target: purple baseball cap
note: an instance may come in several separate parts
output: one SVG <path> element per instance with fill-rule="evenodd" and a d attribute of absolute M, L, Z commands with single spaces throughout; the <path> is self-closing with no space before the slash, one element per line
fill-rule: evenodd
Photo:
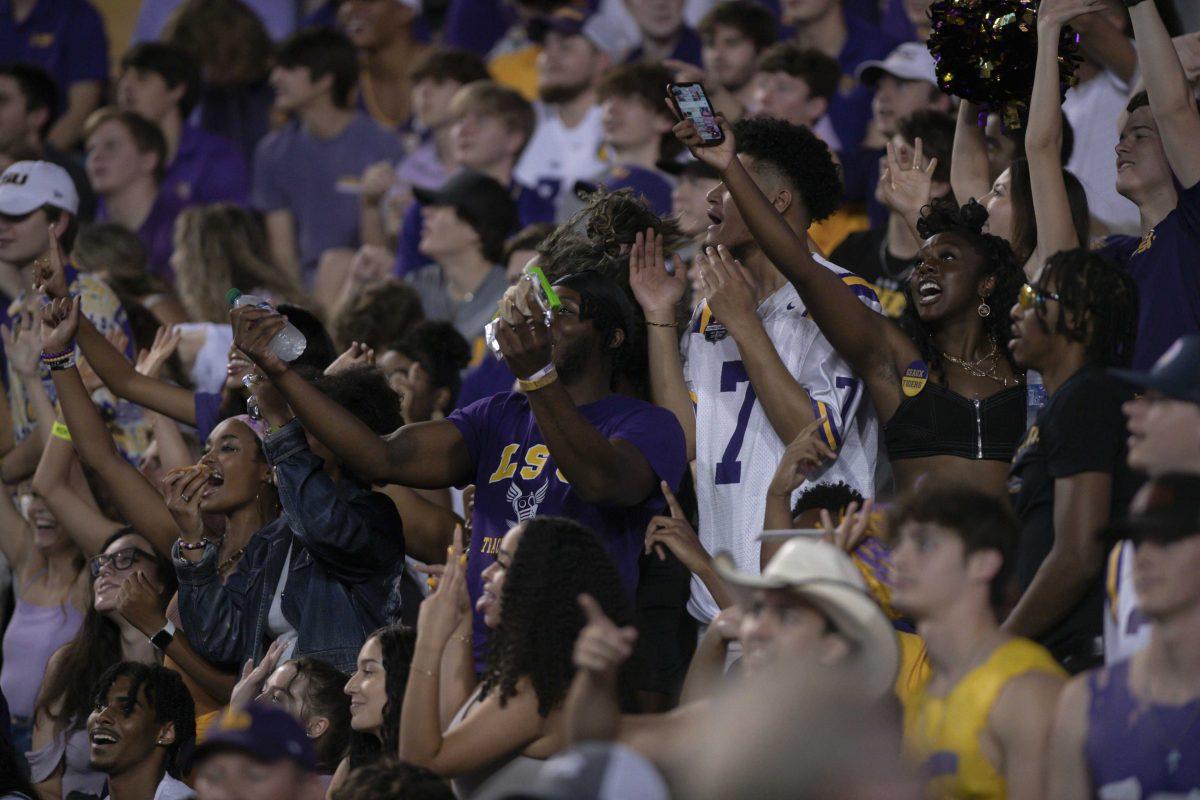
<path fill-rule="evenodd" d="M 252 703 L 243 708 L 226 707 L 208 729 L 204 738 L 195 751 L 194 764 L 215 752 L 239 752 L 264 763 L 273 763 L 288 758 L 309 772 L 315 772 L 317 767 L 314 748 L 299 722 L 284 710 L 259 703 Z"/>

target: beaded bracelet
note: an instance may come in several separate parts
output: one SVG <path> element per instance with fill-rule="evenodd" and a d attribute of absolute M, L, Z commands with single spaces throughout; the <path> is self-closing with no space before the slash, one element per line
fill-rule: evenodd
<path fill-rule="evenodd" d="M 75 366 L 75 351 L 73 347 L 57 353 L 47 353 L 43 352 L 40 356 L 40 362 L 52 370 L 58 370 L 67 369 Z"/>
<path fill-rule="evenodd" d="M 180 538 L 178 541 L 178 545 L 181 550 L 190 551 L 200 550 L 205 548 L 210 544 L 210 540 L 206 536 L 194 543 L 189 543 Z"/>

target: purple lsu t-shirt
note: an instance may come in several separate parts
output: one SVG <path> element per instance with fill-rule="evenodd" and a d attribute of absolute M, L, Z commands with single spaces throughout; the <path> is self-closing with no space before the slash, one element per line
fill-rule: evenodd
<path fill-rule="evenodd" d="M 570 517 L 595 532 L 604 543 L 632 597 L 638 581 L 638 564 L 649 519 L 665 510 L 662 494 L 653 491 L 643 503 L 630 507 L 602 507 L 586 503 L 574 493 L 547 448 L 525 394 L 504 391 L 455 411 L 448 418 L 462 434 L 474 466 L 475 498 L 467 580 L 473 608 L 481 593 L 481 573 L 493 562 L 501 539 L 512 526 L 537 516 Z M 660 478 L 676 489 L 686 466 L 686 448 L 682 429 L 671 412 L 628 396 L 613 394 L 578 409 L 588 422 L 608 439 L 619 438 L 636 447 Z M 474 621 L 477 659 L 488 632 L 479 614 Z"/>

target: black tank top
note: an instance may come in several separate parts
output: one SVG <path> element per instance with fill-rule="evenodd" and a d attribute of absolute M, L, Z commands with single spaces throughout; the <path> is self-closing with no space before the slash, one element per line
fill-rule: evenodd
<path fill-rule="evenodd" d="M 917 395 L 904 398 L 892 417 L 884 426 L 884 438 L 888 456 L 892 461 L 922 457 L 946 455 L 975 460 L 993 460 L 1010 462 L 1026 428 L 1026 388 L 1022 386 L 1009 387 L 985 399 L 969 399 L 943 386 L 929 381 Z"/>

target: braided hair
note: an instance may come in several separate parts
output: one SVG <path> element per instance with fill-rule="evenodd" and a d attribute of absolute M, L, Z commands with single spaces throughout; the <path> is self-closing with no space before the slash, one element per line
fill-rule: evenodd
<path fill-rule="evenodd" d="M 355 732 L 351 734 L 350 767 L 354 768 L 375 762 L 387 754 L 398 752 L 398 741 L 400 718 L 416 641 L 416 629 L 400 624 L 391 624 L 378 629 L 367 638 L 377 638 L 382 654 L 382 664 L 385 675 L 386 700 L 382 712 L 382 725 L 379 736 Z"/>
<path fill-rule="evenodd" d="M 1058 252 L 1048 260 L 1039 277 L 1039 284 L 1043 287 L 1052 282 L 1060 301 L 1061 309 L 1054 333 L 1061 334 L 1070 341 L 1085 343 L 1088 361 L 1111 367 L 1126 367 L 1131 363 L 1138 324 L 1138 294 L 1136 285 L 1128 271 L 1095 254 L 1083 249 Z M 1037 312 L 1039 322 L 1048 333 L 1044 308 Z"/>
<path fill-rule="evenodd" d="M 938 234 L 951 233 L 963 238 L 981 256 L 980 278 L 994 276 L 995 284 L 991 294 L 985 299 L 993 311 L 983 321 L 984 330 L 1016 373 L 1020 373 L 1009 350 L 1011 334 L 1011 321 L 1008 311 L 1015 302 L 1026 277 L 1009 243 L 1000 237 L 982 231 L 988 217 L 988 211 L 973 199 L 959 208 L 953 201 L 942 199 L 925 206 L 917 223 L 918 233 L 926 240 Z M 934 341 L 934 331 L 916 314 L 917 299 L 913 294 L 913 282 L 907 287 L 908 303 L 900 321 L 901 326 L 917 346 L 930 371 L 945 379 L 941 351 Z"/>
<path fill-rule="evenodd" d="M 161 666 L 128 661 L 124 661 L 113 665 L 103 673 L 95 686 L 93 703 L 96 707 L 107 701 L 108 694 L 116 680 L 122 677 L 129 678 L 128 699 L 122 708 L 125 714 L 131 714 L 138 697 L 144 696 L 157 724 L 172 722 L 176 739 L 167 747 L 166 771 L 174 778 L 181 779 L 186 775 L 195 745 L 196 735 L 194 702 L 181 677 L 176 671 Z"/>
<path fill-rule="evenodd" d="M 480 697 L 498 691 L 501 707 L 516 694 L 518 681 L 528 678 L 537 697 L 538 713 L 544 718 L 563 701 L 574 673 L 572 655 L 575 642 L 586 621 L 577 599 L 582 592 L 593 596 L 610 619 L 619 626 L 631 624 L 633 617 L 623 584 L 610 557 L 594 533 L 571 519 L 539 516 L 525 523 L 524 531 L 505 580 L 501 598 L 501 621 L 492 636 Z"/>

